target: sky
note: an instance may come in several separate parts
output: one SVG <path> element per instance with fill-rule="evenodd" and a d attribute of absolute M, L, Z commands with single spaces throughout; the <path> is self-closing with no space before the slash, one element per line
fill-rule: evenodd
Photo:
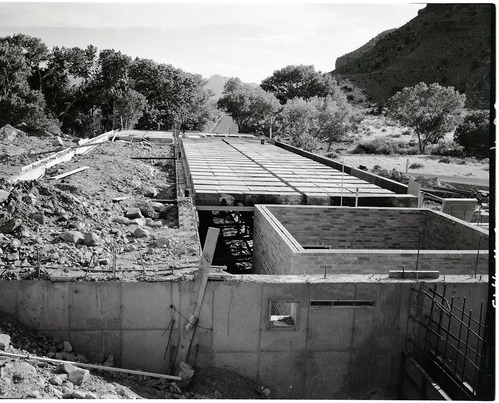
<path fill-rule="evenodd" d="M 201 74 L 205 79 L 215 74 L 230 77 L 238 77 L 244 82 L 259 83 L 275 71 L 289 65 L 314 65 L 316 70 L 326 72 L 334 70 L 336 58 L 361 46 L 384 30 L 400 27 L 415 17 L 424 4 L 397 2 L 374 3 L 366 1 L 362 3 L 308 2 L 207 2 L 128 2 L 6 2 L 0 0 L 0 36 L 22 33 L 42 39 L 47 46 L 84 47 L 91 44 L 100 49 L 114 49 L 131 56 L 152 59 L 159 63 L 168 63 L 187 72 Z"/>

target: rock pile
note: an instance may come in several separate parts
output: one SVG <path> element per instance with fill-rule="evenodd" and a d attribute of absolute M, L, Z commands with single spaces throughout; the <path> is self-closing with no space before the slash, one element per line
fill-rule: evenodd
<path fill-rule="evenodd" d="M 70 269 L 79 268 L 91 268 L 110 265 L 113 258 L 113 251 L 122 252 L 143 250 L 142 255 L 150 255 L 150 249 L 159 248 L 164 249 L 171 246 L 171 240 L 162 233 L 155 235 L 154 230 L 168 229 L 178 225 L 178 213 L 176 205 L 157 202 L 152 199 L 130 200 L 131 206 L 125 204 L 106 202 L 98 199 L 82 200 L 69 191 L 40 181 L 25 181 L 12 185 L 0 180 L 0 187 L 3 197 L 0 201 L 0 275 L 5 271 L 4 278 L 25 278 L 33 268 L 40 266 L 45 269 L 57 267 Z M 42 270 L 41 277 L 49 275 Z"/>

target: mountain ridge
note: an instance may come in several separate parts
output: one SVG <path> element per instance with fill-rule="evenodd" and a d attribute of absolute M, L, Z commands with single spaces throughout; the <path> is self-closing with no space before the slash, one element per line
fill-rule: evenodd
<path fill-rule="evenodd" d="M 491 61 L 493 16 L 494 4 L 428 4 L 425 8 L 420 10 L 417 16 L 403 26 L 381 38 L 372 48 L 355 59 L 335 69 L 331 74 L 339 80 L 347 79 L 363 90 L 371 102 L 382 103 L 401 89 L 422 82 L 431 83 L 436 82 L 444 86 L 452 86 L 460 92 L 467 95 L 467 107 L 478 109 L 491 109 Z"/>

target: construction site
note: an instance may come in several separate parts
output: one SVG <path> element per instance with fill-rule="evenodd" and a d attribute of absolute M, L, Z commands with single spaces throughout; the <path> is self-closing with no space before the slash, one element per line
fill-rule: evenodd
<path fill-rule="evenodd" d="M 115 131 L 76 143 L 66 139 L 41 139 L 13 129 L 4 132 L 0 152 L 0 311 L 48 337 L 64 340 L 101 370 L 112 355 L 115 368 L 169 376 L 180 385 L 184 378 L 181 362 L 197 373 L 205 368 L 228 368 L 262 387 L 262 396 L 280 399 L 398 399 L 421 400 L 490 400 L 495 394 L 495 355 L 494 280 L 488 273 L 494 258 L 489 252 L 492 241 L 477 199 L 424 188 L 413 180 L 407 185 L 270 139 L 241 134 Z M 29 360 L 43 352 L 25 351 Z M 58 361 L 55 350 L 48 360 Z"/>

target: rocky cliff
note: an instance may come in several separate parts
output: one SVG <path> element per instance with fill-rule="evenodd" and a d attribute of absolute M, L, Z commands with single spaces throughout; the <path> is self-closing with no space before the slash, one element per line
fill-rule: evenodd
<path fill-rule="evenodd" d="M 369 101 L 381 103 L 404 87 L 412 86 L 422 81 L 428 83 L 436 82 L 445 86 L 452 86 L 462 93 L 467 93 L 467 107 L 489 109 L 491 105 L 491 56 L 493 44 L 492 31 L 494 24 L 495 4 L 428 4 L 416 17 L 400 28 L 389 33 L 377 41 L 373 47 L 359 56 L 336 68 L 332 73 L 338 79 L 347 78 L 364 91 Z"/>

